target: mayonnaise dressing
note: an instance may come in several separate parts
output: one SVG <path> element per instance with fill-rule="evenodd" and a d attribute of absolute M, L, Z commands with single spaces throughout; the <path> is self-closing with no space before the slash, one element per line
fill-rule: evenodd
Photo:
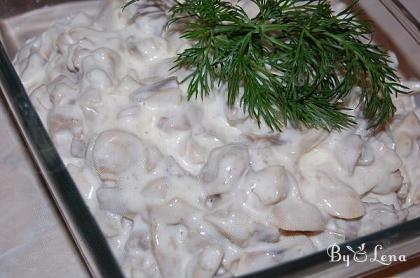
<path fill-rule="evenodd" d="M 399 111 L 389 128 L 377 134 L 366 131 L 366 123 L 356 110 L 357 126 L 339 132 L 287 128 L 281 133 L 273 132 L 263 125 L 260 129 L 237 105 L 233 108 L 227 108 L 223 88 L 216 89 L 204 100 L 186 100 L 186 85 L 179 82 L 189 73 L 183 70 L 169 73 L 175 55 L 188 46 L 175 30 L 163 30 L 167 20 L 166 14 L 157 8 L 142 8 L 137 5 L 130 6 L 122 14 L 121 7 L 125 1 L 106 1 L 102 10 L 95 16 L 82 13 L 56 23 L 40 36 L 29 40 L 17 54 L 14 63 L 35 107 L 83 196 L 110 243 L 117 258 L 128 277 L 227 277 L 247 273 L 274 265 L 389 226 L 419 215 L 420 189 L 420 127 L 419 112 L 410 96 L 400 96 L 395 100 Z M 255 12 L 252 6 L 242 2 L 249 13 Z"/>

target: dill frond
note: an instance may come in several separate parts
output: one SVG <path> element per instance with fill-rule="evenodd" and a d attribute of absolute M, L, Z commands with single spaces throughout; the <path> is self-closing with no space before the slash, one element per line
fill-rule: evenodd
<path fill-rule="evenodd" d="M 193 46 L 178 55 L 174 68 L 190 68 L 191 74 L 183 81 L 188 81 L 188 96 L 205 98 L 215 84 L 224 84 L 227 88 L 227 102 L 231 107 L 239 96 L 242 108 L 260 125 L 263 120 L 271 129 L 280 130 L 289 123 L 296 127 L 322 128 L 329 130 L 339 130 L 355 124 L 353 117 L 346 113 L 345 99 L 352 91 L 355 86 L 360 87 L 359 104 L 372 129 L 385 125 L 394 114 L 396 109 L 392 102 L 391 95 L 406 92 L 406 88 L 400 84 L 398 77 L 389 64 L 389 57 L 385 51 L 370 41 L 371 31 L 367 23 L 358 19 L 354 7 L 356 2 L 335 16 L 327 0 L 309 1 L 279 0 L 251 0 L 260 8 L 257 17 L 250 18 L 241 7 L 222 0 L 186 0 L 182 2 L 176 2 L 170 11 L 171 17 L 169 24 L 180 24 L 183 28 L 182 37 L 191 41 Z M 242 95 L 239 88 L 243 88 Z"/>

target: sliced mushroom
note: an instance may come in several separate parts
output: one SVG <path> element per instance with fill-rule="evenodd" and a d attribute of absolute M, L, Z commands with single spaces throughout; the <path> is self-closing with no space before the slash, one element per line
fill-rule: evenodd
<path fill-rule="evenodd" d="M 134 54 L 143 60 L 147 60 L 148 62 L 152 62 L 154 61 L 162 58 L 162 54 L 167 46 L 167 42 L 163 39 L 159 37 L 147 37 L 138 42 L 134 42 L 132 41 L 129 46 L 132 54 L 133 53 Z"/>
<path fill-rule="evenodd" d="M 326 230 L 321 233 L 316 233 L 310 236 L 311 240 L 318 250 L 324 250 L 326 246 L 330 246 L 334 244 L 340 244 L 345 242 L 346 238 L 344 234 L 343 233 L 327 230 Z"/>
<path fill-rule="evenodd" d="M 54 51 L 53 39 L 51 35 L 47 32 L 45 32 L 38 38 L 38 42 L 35 42 L 34 45 L 39 53 L 46 61 L 50 59 L 52 54 Z"/>
<path fill-rule="evenodd" d="M 143 169 L 145 166 L 145 151 L 143 143 L 138 137 L 131 133 L 124 131 L 114 129 L 116 130 L 109 130 L 102 133 L 96 139 L 92 154 L 93 164 L 97 172 L 102 180 L 116 181 L 118 175 L 139 164 Z"/>
<path fill-rule="evenodd" d="M 68 32 L 62 32 L 57 38 L 55 42 L 55 44 L 60 54 L 67 53 L 69 46 L 76 43 L 75 39 L 74 41 L 73 39 Z"/>
<path fill-rule="evenodd" d="M 81 71 L 83 72 L 82 67 L 82 61 L 92 53 L 89 49 L 83 47 L 78 44 L 68 45 L 68 48 L 66 66 L 68 71 L 73 73 L 77 73 Z"/>
<path fill-rule="evenodd" d="M 130 98 L 132 101 L 139 102 L 143 102 L 157 92 L 166 92 L 176 90 L 179 88 L 177 80 L 175 77 L 170 77 L 157 82 L 152 83 L 144 84 L 136 90 L 130 94 Z"/>
<path fill-rule="evenodd" d="M 125 96 L 127 96 L 141 86 L 141 84 L 134 78 L 129 74 L 130 75 L 127 75 L 121 80 L 116 89 L 117 92 Z"/>
<path fill-rule="evenodd" d="M 160 129 L 169 134 L 175 131 L 187 131 L 191 129 L 191 125 L 187 117 L 179 111 L 173 115 L 166 117 L 161 117 L 159 120 L 157 125 L 159 129 Z"/>
<path fill-rule="evenodd" d="M 386 180 L 382 183 L 377 184 L 372 190 L 372 192 L 379 194 L 387 194 L 398 191 L 402 185 L 403 181 L 403 178 L 400 170 L 396 170 L 396 171 L 390 174 Z"/>
<path fill-rule="evenodd" d="M 165 174 L 171 176 L 181 177 L 185 176 L 189 176 L 189 174 L 185 169 L 181 167 L 177 161 L 171 156 L 164 159 L 163 162 L 165 170 Z"/>
<path fill-rule="evenodd" d="M 362 152 L 363 142 L 359 135 L 348 135 L 338 141 L 334 150 L 334 155 L 336 159 L 340 166 L 344 168 L 348 175 L 352 175 L 356 166 L 357 162 L 358 162 Z"/>
<path fill-rule="evenodd" d="M 67 164 L 67 168 L 72 178 L 77 185 L 78 190 L 83 197 L 89 208 L 93 210 L 97 205 L 97 201 L 94 193 L 100 185 L 100 179 L 93 173 L 92 173 L 88 167 L 84 167 L 84 168 L 76 166 L 72 164 Z"/>
<path fill-rule="evenodd" d="M 392 173 L 396 173 L 396 171 L 400 169 L 402 165 L 402 161 L 395 151 L 386 146 L 385 144 L 373 138 L 364 143 L 370 147 L 373 153 L 374 159 L 372 164 L 368 167 L 356 167 L 353 176 L 347 178 L 343 176 L 340 177 L 346 184 L 350 186 L 361 196 L 372 190 L 374 187 L 387 184 L 387 180 Z"/>
<path fill-rule="evenodd" d="M 397 134 L 396 143 L 396 149 L 397 153 L 403 157 L 407 157 L 412 153 L 414 146 L 414 141 L 411 135 L 406 132 L 402 132 L 399 134 Z"/>
<path fill-rule="evenodd" d="M 309 129 L 303 133 L 302 137 L 299 143 L 299 149 L 301 154 L 307 153 L 308 152 L 320 145 L 329 135 L 329 133 L 324 130 Z"/>
<path fill-rule="evenodd" d="M 252 191 L 257 195 L 261 202 L 265 205 L 272 205 L 286 198 L 289 190 L 289 182 L 287 172 L 283 166 L 271 166 L 263 169 L 257 172 L 250 172 L 247 176 L 248 180 L 246 181 L 252 184 Z"/>
<path fill-rule="evenodd" d="M 52 108 L 52 106 L 53 106 L 49 96 L 48 89 L 47 91 L 48 86 L 44 85 L 41 85 L 33 90 L 30 94 L 31 101 L 37 100 L 37 102 L 43 106 L 43 109 L 48 110 Z"/>
<path fill-rule="evenodd" d="M 248 116 L 238 105 L 233 107 L 225 106 L 225 114 L 227 121 L 231 126 L 235 126 L 244 122 L 247 120 Z"/>
<path fill-rule="evenodd" d="M 112 79 L 107 71 L 97 68 L 93 68 L 93 69 L 87 72 L 86 75 L 86 79 L 84 79 L 86 83 L 85 87 L 86 86 L 93 87 L 91 88 L 105 89 L 110 87 L 113 86 Z"/>
<path fill-rule="evenodd" d="M 193 258 L 188 267 L 186 277 L 191 278 L 210 278 L 214 277 L 219 268 L 223 258 L 223 252 L 221 248 L 214 246 L 207 246 L 197 256 Z"/>
<path fill-rule="evenodd" d="M 183 159 L 193 164 L 204 164 L 206 161 L 206 156 L 207 150 L 203 147 L 191 137 L 188 137 L 180 147 L 179 153 Z"/>
<path fill-rule="evenodd" d="M 104 233 L 106 237 L 114 237 L 118 235 L 122 232 L 122 219 L 121 215 L 115 214 L 108 211 L 98 210 L 95 213 L 95 218 L 97 221 L 100 227 L 102 232 Z"/>
<path fill-rule="evenodd" d="M 281 138 L 280 134 L 259 135 L 257 134 L 251 133 L 249 133 L 251 134 L 246 134 L 245 137 L 251 142 L 257 144 L 280 145 L 281 145 L 285 143 Z"/>
<path fill-rule="evenodd" d="M 280 238 L 280 234 L 278 229 L 272 226 L 268 226 L 260 223 L 258 223 L 255 228 L 254 237 L 257 241 L 272 243 L 278 242 Z"/>
<path fill-rule="evenodd" d="M 152 228 L 151 230 L 152 244 L 153 251 L 161 273 L 165 277 L 182 277 L 189 258 L 187 244 L 190 233 L 190 230 L 186 223 L 191 218 L 191 214 L 197 210 L 181 199 L 174 199 L 165 204 L 156 206 L 150 206 L 148 210 Z"/>
<path fill-rule="evenodd" d="M 37 82 L 38 76 L 39 78 L 40 70 L 38 69 L 44 68 L 46 61 L 39 53 L 35 52 L 30 55 L 27 60 L 26 64 L 21 72 L 20 76 L 23 83 L 28 91 L 30 91 L 34 89 L 34 87 L 39 86 L 39 82 Z"/>
<path fill-rule="evenodd" d="M 185 248 L 184 242 L 188 234 L 188 230 L 183 224 L 170 225 L 159 223 L 152 224 L 152 245 L 154 256 L 156 260 L 161 274 L 163 278 L 179 277 L 183 277 L 184 273 L 184 269 L 187 265 L 189 256 Z"/>
<path fill-rule="evenodd" d="M 364 144 L 362 150 L 359 160 L 357 163 L 357 166 L 369 166 L 373 164 L 375 160 L 374 153 L 370 144 Z"/>
<path fill-rule="evenodd" d="M 148 146 L 146 154 L 146 168 L 147 172 L 149 172 L 155 169 L 161 160 L 163 156 L 161 152 L 154 146 Z"/>
<path fill-rule="evenodd" d="M 400 168 L 401 172 L 404 177 L 404 181 L 409 185 L 408 193 L 405 199 L 405 206 L 416 204 L 420 201 L 420 164 L 419 160 L 420 152 L 420 121 L 419 114 L 412 111 L 404 117 L 392 127 L 392 133 L 393 133 L 396 145 L 396 151 L 404 163 Z M 384 179 L 383 184 L 387 183 Z"/>
<path fill-rule="evenodd" d="M 127 107 L 122 109 L 118 114 L 117 117 L 119 119 L 133 118 L 138 115 L 140 111 L 140 107 L 137 105 L 131 105 Z"/>
<path fill-rule="evenodd" d="M 247 147 L 241 144 L 230 144 L 213 150 L 210 154 L 206 164 L 203 168 L 200 175 L 201 179 L 204 183 L 205 189 L 209 195 L 224 193 L 228 192 L 234 184 L 238 182 L 241 177 L 249 167 L 250 159 Z"/>
<path fill-rule="evenodd" d="M 96 61 L 95 65 L 100 67 L 104 70 L 114 75 L 115 75 L 117 69 L 121 63 L 121 57 L 119 53 L 109 48 L 105 47 L 101 47 L 94 50 L 92 53 Z"/>
<path fill-rule="evenodd" d="M 204 114 L 203 107 L 202 107 L 196 103 L 190 102 L 185 108 L 184 112 L 192 129 L 196 127 L 196 130 L 193 130 L 193 134 L 195 133 L 199 133 L 198 131 L 202 132 L 203 127 L 201 124 Z"/>
<path fill-rule="evenodd" d="M 182 97 L 181 96 L 181 92 L 175 79 L 171 77 L 159 82 L 151 84 L 146 85 L 139 89 L 133 92 L 130 96 L 131 100 L 138 103 L 141 103 L 148 107 L 152 109 L 156 109 L 165 106 L 177 107 L 180 105 Z"/>
<path fill-rule="evenodd" d="M 153 254 L 142 252 L 138 252 L 129 256 L 125 256 L 121 265 L 125 276 L 135 278 L 145 278 L 143 277 L 152 278 L 161 278 L 162 276 L 155 260 Z"/>
<path fill-rule="evenodd" d="M 185 220 L 189 218 L 191 214 L 197 210 L 186 202 L 184 200 L 176 198 L 162 205 L 152 206 L 149 207 L 149 214 L 152 220 L 156 222 L 174 225 L 178 224 L 185 223 Z"/>
<path fill-rule="evenodd" d="M 100 209 L 119 215 L 121 215 L 131 219 L 146 207 L 138 200 L 141 195 L 136 192 L 130 192 L 125 188 L 120 186 L 106 187 L 103 186 L 96 191 L 96 195 L 99 205 Z"/>
<path fill-rule="evenodd" d="M 124 248 L 129 238 L 130 234 L 132 230 L 132 226 L 133 224 L 131 220 L 125 218 L 121 218 L 120 223 L 121 221 L 121 229 L 118 235 L 113 237 L 108 238 L 108 242 L 110 246 L 113 251 L 113 253 L 118 261 L 122 260 L 122 259 L 125 255 L 125 248 Z M 119 216 L 117 216 L 118 220 Z"/>
<path fill-rule="evenodd" d="M 47 119 L 47 125 L 50 133 L 54 134 L 60 131 L 66 130 L 70 131 L 74 135 L 80 137 L 83 132 L 83 114 L 80 108 L 72 105 L 73 106 L 66 106 L 54 107 L 49 113 Z"/>
<path fill-rule="evenodd" d="M 166 12 L 171 8 L 172 4 L 172 0 L 158 0 L 151 4 L 145 2 L 143 3 L 139 3 L 138 9 L 142 12 L 137 13 L 137 14 L 133 19 L 138 27 L 145 33 L 149 35 L 160 37 L 167 34 L 162 32 L 167 28 L 167 19 Z"/>
<path fill-rule="evenodd" d="M 216 227 L 219 232 L 233 243 L 241 247 L 252 235 L 254 231 L 252 221 L 249 216 L 244 213 L 240 211 L 235 211 L 228 215 L 216 214 L 217 213 L 206 216 L 204 219 Z"/>
<path fill-rule="evenodd" d="M 77 99 L 79 94 L 78 89 L 74 87 L 69 79 L 63 76 L 59 76 L 61 77 L 56 78 L 53 83 L 48 85 L 48 89 L 51 103 L 55 105 L 55 106 L 59 105 L 63 106 L 64 105 L 71 105 L 75 103 Z"/>
<path fill-rule="evenodd" d="M 288 198 L 272 207 L 272 211 L 275 218 L 273 220 L 273 224 L 280 229 L 287 231 L 320 231 L 324 230 L 325 226 L 325 220 L 318 208 L 308 203 L 298 200 L 292 198 Z"/>
<path fill-rule="evenodd" d="M 84 158 L 86 153 L 86 147 L 85 140 L 84 142 L 81 138 L 73 137 L 71 144 L 71 150 L 70 148 L 71 155 L 72 155 L 77 158 Z"/>
<path fill-rule="evenodd" d="M 125 248 L 129 253 L 134 253 L 140 251 L 138 250 L 146 251 L 151 250 L 151 237 L 149 229 L 149 226 L 140 218 L 142 217 L 136 217 L 133 221 L 133 226 L 132 231 L 129 238 L 126 243 Z"/>
<path fill-rule="evenodd" d="M 146 219 L 152 220 L 157 219 L 162 223 L 173 224 L 181 223 L 195 209 L 182 200 L 178 199 L 174 199 L 168 202 L 166 200 L 170 186 L 166 182 L 165 177 L 148 182 L 144 188 L 141 184 L 122 184 L 118 183 L 112 186 L 104 185 L 95 192 L 101 209 L 109 211 L 126 217 L 131 219 L 137 215 L 140 215 Z"/>
<path fill-rule="evenodd" d="M 396 125 L 393 129 L 396 131 L 403 131 L 403 130 L 410 133 L 410 134 L 414 132 L 414 133 L 418 133 L 420 129 L 420 120 L 414 111 L 409 113 L 398 123 Z"/>
<path fill-rule="evenodd" d="M 145 199 L 147 203 L 156 203 L 163 202 L 167 197 L 169 186 L 169 180 L 166 178 L 159 178 L 154 180 L 153 180 L 146 185 L 142 190 L 142 195 Z"/>
<path fill-rule="evenodd" d="M 358 193 L 353 190 L 350 186 L 335 178 L 334 178 L 333 174 L 329 174 L 319 171 L 316 173 L 312 183 L 309 183 L 302 188 L 302 193 L 306 199 L 320 208 L 327 213 L 335 217 L 347 219 L 354 219 L 364 215 L 364 208 L 362 202 Z"/>
<path fill-rule="evenodd" d="M 260 11 L 259 7 L 258 6 L 254 1 L 249 0 L 245 0 L 243 1 L 237 1 L 239 6 L 242 7 L 245 12 L 249 18 L 255 18 L 258 14 Z"/>

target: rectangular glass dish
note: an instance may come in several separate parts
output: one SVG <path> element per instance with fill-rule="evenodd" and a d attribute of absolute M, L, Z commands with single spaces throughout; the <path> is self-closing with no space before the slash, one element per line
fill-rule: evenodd
<path fill-rule="evenodd" d="M 10 61 L 12 60 L 17 50 L 27 39 L 41 32 L 53 21 L 81 9 L 83 5 L 73 1 L 4 0 L 0 9 L 0 36 L 3 46 L 0 50 L 0 78 L 3 95 L 30 150 L 34 159 L 46 181 L 47 186 L 89 269 L 94 277 L 124 277 L 106 241 L 71 177 L 58 154 L 30 101 Z M 376 30 L 376 40 L 395 52 L 401 62 L 401 70 L 407 78 L 420 78 L 420 67 L 418 62 L 420 55 L 419 24 L 409 9 L 416 10 L 402 1 L 386 0 L 364 0 L 359 4 L 368 17 L 374 21 Z M 299 277 L 303 276 L 314 277 L 349 277 L 368 274 L 381 268 L 381 264 L 369 261 L 361 262 L 350 261 L 348 266 L 343 263 L 332 263 L 326 250 L 255 273 L 252 277 Z M 377 255 L 386 254 L 400 254 L 411 258 L 420 254 L 420 233 L 420 219 L 415 219 L 375 233 L 341 244 L 341 255 L 352 255 L 347 246 L 351 246 L 354 251 L 363 244 L 368 255 L 372 257 L 378 244 L 383 247 Z M 46 9 L 41 21 L 35 23 L 29 20 L 31 13 L 26 13 L 35 9 L 62 3 L 67 3 L 59 9 Z M 22 26 L 32 26 L 32 32 L 22 32 Z M 14 17 L 12 21 L 9 18 L 26 12 L 24 17 Z M 96 7 L 94 1 L 89 1 L 89 5 Z M 416 99 L 418 105 L 420 98 Z"/>

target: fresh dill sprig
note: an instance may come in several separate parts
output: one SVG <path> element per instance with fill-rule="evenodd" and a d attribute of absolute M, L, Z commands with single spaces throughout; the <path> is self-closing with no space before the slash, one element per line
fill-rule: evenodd
<path fill-rule="evenodd" d="M 389 65 L 389 57 L 385 51 L 370 41 L 371 32 L 367 23 L 356 18 L 353 4 L 335 16 L 328 1 L 260 0 L 251 0 L 259 7 L 259 14 L 251 19 L 241 7 L 222 0 L 186 0 L 176 3 L 170 11 L 171 17 L 169 24 L 179 23 L 183 28 L 182 37 L 191 41 L 193 45 L 178 56 L 174 68 L 189 68 L 191 72 L 184 81 L 189 81 L 187 96 L 203 98 L 208 95 L 215 84 L 226 84 L 228 105 L 233 106 L 238 97 L 243 110 L 260 124 L 263 120 L 271 129 L 280 130 L 289 123 L 296 127 L 323 128 L 329 130 L 338 130 L 354 124 L 353 117 L 346 113 L 345 98 L 352 93 L 355 86 L 360 87 L 359 103 L 371 128 L 382 127 L 394 114 L 396 109 L 391 98 L 391 94 L 404 93 L 406 88 L 401 85 L 395 72 Z"/>

